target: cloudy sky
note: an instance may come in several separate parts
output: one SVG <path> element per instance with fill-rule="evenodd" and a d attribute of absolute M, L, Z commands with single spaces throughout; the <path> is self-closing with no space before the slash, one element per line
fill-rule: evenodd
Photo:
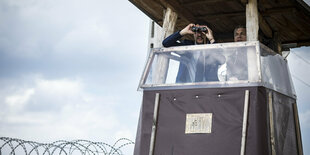
<path fill-rule="evenodd" d="M 111 144 L 123 136 L 135 141 L 135 136 L 142 96 L 141 92 L 136 91 L 145 62 L 147 50 L 149 18 L 127 0 L 116 0 L 112 1 L 100 0 L 0 0 L 0 113 L 0 136 L 11 137 L 42 142 L 51 142 L 62 139 L 66 140 L 83 139 L 106 142 Z M 310 48 L 293 49 L 288 58 L 293 79 L 298 98 L 299 113 L 305 154 L 310 154 L 310 106 L 308 102 L 310 98 L 310 82 L 309 78 L 310 74 Z M 133 150 L 129 148 L 129 152 Z"/>
<path fill-rule="evenodd" d="M 68 140 L 83 139 L 113 144 L 118 138 L 125 137 L 135 141 L 135 136 L 139 111 L 141 103 L 142 93 L 136 91 L 144 65 L 147 51 L 148 27 L 149 19 L 129 2 L 122 0 L 111 1 L 99 0 L 8 0 L 0 0 L 0 108 L 0 136 L 12 137 L 41 142 L 51 142 L 62 139 Z"/>

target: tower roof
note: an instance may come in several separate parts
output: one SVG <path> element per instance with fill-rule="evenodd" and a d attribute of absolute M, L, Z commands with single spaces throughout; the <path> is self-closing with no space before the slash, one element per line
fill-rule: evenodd
<path fill-rule="evenodd" d="M 235 26 L 240 25 L 246 25 L 246 18 L 245 13 L 247 0 L 128 0 L 131 2 L 153 20 L 160 25 L 163 23 L 164 11 L 168 7 L 174 10 L 178 15 L 176 26 L 176 30 L 180 30 L 188 24 L 197 21 L 204 21 L 210 23 L 210 26 L 213 31 L 216 38 L 219 42 L 233 41 L 233 31 Z M 282 44 L 294 44 L 294 47 L 306 46 L 310 46 L 310 7 L 303 0 L 258 0 L 259 21 L 260 31 L 267 38 L 273 38 L 276 33 Z"/>

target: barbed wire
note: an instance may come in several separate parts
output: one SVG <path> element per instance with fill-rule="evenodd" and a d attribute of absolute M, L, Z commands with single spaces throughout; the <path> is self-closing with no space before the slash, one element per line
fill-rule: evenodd
<path fill-rule="evenodd" d="M 126 138 L 122 138 L 118 140 L 112 145 L 102 142 L 94 142 L 86 140 L 77 140 L 69 141 L 61 140 L 50 143 L 40 143 L 32 141 L 28 141 L 14 138 L 4 137 L 0 137 L 0 155 L 18 155 L 22 154 L 29 155 L 82 155 L 123 155 L 121 149 L 128 145 L 134 144 L 134 142 Z"/>

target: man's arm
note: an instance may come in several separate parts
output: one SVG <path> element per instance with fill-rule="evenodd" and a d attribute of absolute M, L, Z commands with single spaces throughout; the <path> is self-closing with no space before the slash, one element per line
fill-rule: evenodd
<path fill-rule="evenodd" d="M 190 24 L 185 27 L 185 28 L 180 31 L 176 32 L 165 39 L 164 39 L 162 43 L 164 47 L 178 46 L 187 45 L 193 45 L 193 42 L 188 40 L 180 41 L 178 40 L 182 38 L 182 36 L 190 34 L 194 34 L 194 32 L 192 32 L 190 28 L 193 26 L 194 26 L 194 24 Z"/>
<path fill-rule="evenodd" d="M 162 43 L 164 47 L 179 46 L 183 45 L 182 44 L 182 43 L 177 41 L 180 39 L 181 39 L 182 35 L 180 35 L 180 31 L 178 31 L 173 34 L 169 36 L 165 39 L 164 39 Z"/>

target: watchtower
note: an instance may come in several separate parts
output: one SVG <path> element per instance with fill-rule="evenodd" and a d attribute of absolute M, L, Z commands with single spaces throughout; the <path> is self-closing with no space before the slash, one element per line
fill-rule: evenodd
<path fill-rule="evenodd" d="M 143 90 L 143 97 L 134 155 L 171 155 L 203 155 L 207 154 L 222 155 L 232 154 L 265 155 L 286 155 L 303 154 L 295 92 L 287 64 L 287 60 L 281 56 L 283 51 L 293 47 L 310 46 L 310 7 L 301 0 L 283 0 L 277 1 L 269 0 L 138 0 L 129 0 L 162 28 L 162 32 L 155 32 L 159 33 L 156 45 L 151 50 L 140 83 L 139 88 Z M 165 48 L 160 48 L 161 41 L 175 31 L 183 28 L 188 24 L 198 20 L 208 22 L 217 40 L 216 44 L 186 46 Z M 195 81 L 197 69 L 195 65 L 196 62 L 183 56 L 187 54 L 196 54 L 201 52 L 204 56 L 204 64 L 218 61 L 220 57 L 224 57 L 224 63 L 218 70 L 218 80 Z M 241 24 L 246 25 L 247 33 L 247 42 L 232 43 L 234 27 Z M 189 70 L 189 81 L 181 83 L 177 82 L 177 68 L 182 64 Z"/>

